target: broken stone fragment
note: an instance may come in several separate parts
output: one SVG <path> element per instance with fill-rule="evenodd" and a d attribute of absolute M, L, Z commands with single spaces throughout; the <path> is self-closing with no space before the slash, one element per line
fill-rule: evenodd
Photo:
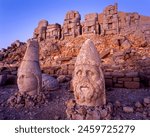
<path fill-rule="evenodd" d="M 75 104 L 75 100 L 70 99 L 70 100 L 66 102 L 66 104 L 67 108 L 71 109 L 75 107 L 76 103 Z"/>
<path fill-rule="evenodd" d="M 145 99 L 144 97 L 144 103 L 146 104 L 150 104 L 150 97 L 146 97 Z"/>
<path fill-rule="evenodd" d="M 46 91 L 50 91 L 57 90 L 59 88 L 59 84 L 57 80 L 58 79 L 53 78 L 55 77 L 50 76 L 47 74 L 42 74 L 42 89 Z"/>
<path fill-rule="evenodd" d="M 130 49 L 131 47 L 131 45 L 129 41 L 127 40 L 126 40 L 120 45 L 125 49 Z"/>
<path fill-rule="evenodd" d="M 115 102 L 115 107 L 121 107 L 121 102 L 117 100 Z"/>
<path fill-rule="evenodd" d="M 123 106 L 123 111 L 127 113 L 133 113 L 134 111 L 133 107 L 125 106 L 124 108 Z"/>
<path fill-rule="evenodd" d="M 58 82 L 61 83 L 65 82 L 66 80 L 66 76 L 64 75 L 60 75 L 57 79 Z"/>
<path fill-rule="evenodd" d="M 10 96 L 11 97 L 7 100 L 7 104 L 11 107 L 16 108 L 18 109 L 23 107 L 27 108 L 32 107 L 36 105 L 39 105 L 45 103 L 46 99 L 45 95 L 41 92 L 40 94 L 32 96 L 27 94 L 26 93 L 22 94 L 18 92 L 17 91 L 14 95 Z"/>
<path fill-rule="evenodd" d="M 142 107 L 142 105 L 139 101 L 135 103 L 135 107 L 140 108 Z"/>
<path fill-rule="evenodd" d="M 108 112 L 106 112 L 108 111 L 104 109 L 100 111 L 100 115 L 103 119 L 104 118 L 106 117 Z"/>
<path fill-rule="evenodd" d="M 74 101 L 76 100 L 72 100 L 72 99 L 66 102 L 67 109 L 66 110 L 67 118 L 73 120 L 101 120 L 99 119 L 104 120 L 109 120 L 111 119 L 112 109 L 110 109 L 110 105 L 111 107 L 112 105 L 113 104 L 109 105 L 111 104 L 109 103 L 106 105 L 98 107 L 99 106 L 94 107 L 96 106 L 92 107 L 94 106 L 90 107 L 92 106 L 83 106 L 79 105 Z"/>

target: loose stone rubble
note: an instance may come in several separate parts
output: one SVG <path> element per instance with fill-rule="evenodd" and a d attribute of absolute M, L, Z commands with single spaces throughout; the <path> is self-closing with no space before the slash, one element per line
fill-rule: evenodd
<path fill-rule="evenodd" d="M 46 98 L 44 94 L 43 93 L 39 93 L 38 95 L 31 96 L 25 93 L 24 94 L 20 94 L 20 92 L 16 92 L 14 95 L 10 96 L 11 97 L 7 100 L 7 104 L 12 108 L 19 108 L 17 109 L 22 108 L 31 108 L 37 105 L 44 104 L 46 100 Z"/>
<path fill-rule="evenodd" d="M 67 101 L 66 104 L 67 108 L 66 112 L 67 114 L 67 118 L 73 120 L 110 120 L 111 118 L 112 108 L 112 104 L 110 103 L 106 105 L 102 106 L 104 107 L 100 106 L 82 106 L 77 104 L 76 101 L 71 99 L 72 100 Z"/>

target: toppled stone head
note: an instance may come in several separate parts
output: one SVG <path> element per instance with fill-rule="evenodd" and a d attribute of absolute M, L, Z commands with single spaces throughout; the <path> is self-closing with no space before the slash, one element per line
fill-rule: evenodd
<path fill-rule="evenodd" d="M 20 94 L 27 94 L 32 96 L 33 95 L 39 94 L 40 90 L 41 92 L 42 80 L 42 76 L 39 63 L 39 46 L 37 41 L 35 40 L 29 40 L 27 44 L 27 48 L 22 62 L 18 70 L 18 77 L 17 82 Z"/>
<path fill-rule="evenodd" d="M 75 99 L 77 103 L 77 104 L 81 105 L 90 106 L 101 106 L 105 104 L 106 102 L 105 89 L 105 85 L 104 76 L 101 69 L 101 63 L 99 54 L 95 47 L 93 43 L 90 39 L 89 39 L 85 41 L 85 42 L 82 46 L 76 61 L 75 65 L 75 69 L 73 79 L 73 87 Z"/>

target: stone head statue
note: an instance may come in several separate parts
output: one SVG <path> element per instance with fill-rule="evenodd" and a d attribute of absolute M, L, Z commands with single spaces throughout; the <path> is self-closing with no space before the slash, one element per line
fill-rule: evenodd
<path fill-rule="evenodd" d="M 80 105 L 91 106 L 100 106 L 105 104 L 106 103 L 105 90 L 105 83 L 103 73 L 101 69 L 101 63 L 99 54 L 95 47 L 93 42 L 89 39 L 85 41 L 81 48 L 75 64 L 75 69 L 73 77 L 73 82 L 72 80 L 73 86 L 74 94 L 76 102 Z"/>
<path fill-rule="evenodd" d="M 29 95 L 34 95 L 38 94 L 41 90 L 42 80 L 42 76 L 39 63 L 39 46 L 37 41 L 35 40 L 29 40 L 27 44 L 27 48 L 22 62 L 18 70 L 18 77 L 17 82 L 19 90 L 20 93 L 23 94 L 25 93 Z"/>
<path fill-rule="evenodd" d="M 45 39 L 46 37 L 46 30 L 48 25 L 48 21 L 46 20 L 40 20 L 38 24 L 38 26 L 34 31 L 34 35 L 33 36 L 34 38 Z"/>

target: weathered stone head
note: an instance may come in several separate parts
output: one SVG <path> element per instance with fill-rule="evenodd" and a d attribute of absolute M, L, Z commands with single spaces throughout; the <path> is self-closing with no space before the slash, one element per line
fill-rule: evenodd
<path fill-rule="evenodd" d="M 81 19 L 81 17 L 78 11 L 74 11 L 72 10 L 70 11 L 69 11 L 66 13 L 65 20 L 70 20 L 72 24 L 74 22 L 79 22 Z"/>
<path fill-rule="evenodd" d="M 27 48 L 22 62 L 18 70 L 18 77 L 17 82 L 19 90 L 20 93 L 23 94 L 25 93 L 29 95 L 34 95 L 38 94 L 41 90 L 42 82 L 42 76 L 39 63 L 39 46 L 37 41 L 35 40 L 29 40 L 27 44 Z"/>
<path fill-rule="evenodd" d="M 80 105 L 91 106 L 101 106 L 105 104 L 106 103 L 105 90 L 105 83 L 103 74 L 101 68 L 101 63 L 99 54 L 95 47 L 93 43 L 90 39 L 89 39 L 85 41 L 85 42 L 82 46 L 76 61 L 75 65 L 75 69 L 73 79 L 73 88 L 76 102 Z"/>
<path fill-rule="evenodd" d="M 46 20 L 40 20 L 39 24 L 38 22 L 38 27 L 34 30 L 34 34 L 33 37 L 41 41 L 42 40 L 46 38 L 46 30 L 48 25 L 48 21 Z"/>

